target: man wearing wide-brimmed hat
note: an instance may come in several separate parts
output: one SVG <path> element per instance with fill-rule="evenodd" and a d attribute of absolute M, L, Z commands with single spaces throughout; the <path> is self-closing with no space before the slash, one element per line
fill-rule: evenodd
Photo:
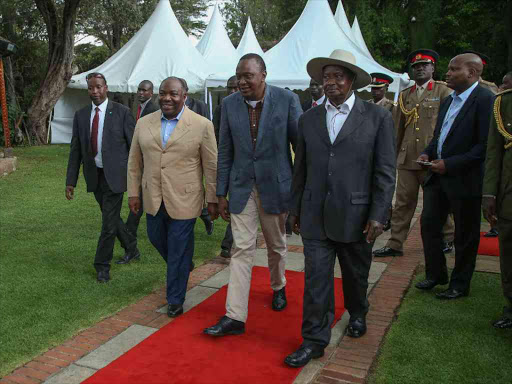
<path fill-rule="evenodd" d="M 330 340 L 332 323 L 334 319 L 334 265 L 337 256 L 343 271 L 343 287 L 346 309 L 351 313 L 347 333 L 351 337 L 360 337 L 366 333 L 366 316 L 369 305 L 366 297 L 369 271 L 372 259 L 372 243 L 382 232 L 391 202 L 395 184 L 395 146 L 393 122 L 390 112 L 376 105 L 365 102 L 354 94 L 354 90 L 368 86 L 372 77 L 357 65 L 355 57 L 349 52 L 337 49 L 327 58 L 315 58 L 308 63 L 307 70 L 312 79 L 323 85 L 327 98 L 326 102 L 305 112 L 300 118 L 292 185 L 292 198 L 289 222 L 295 232 L 302 235 L 305 258 L 305 281 L 302 334 L 304 340 L 300 348 L 285 359 L 285 363 L 293 367 L 303 366 L 313 358 L 321 357 Z"/>

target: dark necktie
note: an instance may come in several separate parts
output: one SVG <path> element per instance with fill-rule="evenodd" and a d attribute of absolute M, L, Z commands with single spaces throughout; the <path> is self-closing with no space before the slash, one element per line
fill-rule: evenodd
<path fill-rule="evenodd" d="M 91 139 L 91 147 L 94 158 L 97 154 L 98 150 L 98 137 L 99 117 L 99 107 L 96 107 L 95 110 L 96 112 L 92 122 Z"/>
<path fill-rule="evenodd" d="M 139 117 L 140 119 L 141 111 L 141 105 L 139 105 L 138 108 L 136 121 L 138 121 Z"/>

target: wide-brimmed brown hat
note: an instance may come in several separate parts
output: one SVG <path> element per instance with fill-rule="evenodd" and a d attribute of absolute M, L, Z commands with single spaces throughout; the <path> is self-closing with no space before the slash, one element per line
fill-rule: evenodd
<path fill-rule="evenodd" d="M 371 83 L 371 76 L 364 70 L 357 65 L 355 56 L 350 52 L 342 49 L 338 49 L 333 51 L 329 57 L 321 57 L 310 60 L 307 65 L 307 71 L 311 78 L 320 84 L 323 84 L 323 68 L 329 65 L 341 66 L 348 69 L 353 72 L 356 76 L 353 83 L 352 88 L 357 89 L 363 88 L 367 86 Z"/>

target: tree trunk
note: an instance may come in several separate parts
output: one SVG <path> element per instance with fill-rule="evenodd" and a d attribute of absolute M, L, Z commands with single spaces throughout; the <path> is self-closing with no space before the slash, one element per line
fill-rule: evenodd
<path fill-rule="evenodd" d="M 28 131 L 36 137 L 37 145 L 46 144 L 48 131 L 47 120 L 57 101 L 64 91 L 72 76 L 72 68 L 75 20 L 80 0 L 66 0 L 62 16 L 58 16 L 55 4 L 53 0 L 35 0 L 38 9 L 44 18 L 48 33 L 49 54 L 48 57 L 48 67 L 46 75 L 39 88 L 28 111 Z"/>

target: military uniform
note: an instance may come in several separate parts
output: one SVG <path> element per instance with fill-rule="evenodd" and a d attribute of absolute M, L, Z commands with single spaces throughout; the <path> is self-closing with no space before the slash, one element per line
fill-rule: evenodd
<path fill-rule="evenodd" d="M 495 94 L 497 94 L 499 91 L 498 87 L 495 83 L 484 80 L 481 78 L 480 77 L 479 83 L 481 86 L 489 90 Z"/>
<path fill-rule="evenodd" d="M 385 74 L 381 73 L 371 73 L 372 81 L 369 87 L 373 89 L 376 88 L 386 88 L 385 92 L 387 91 L 387 87 L 393 82 L 393 78 Z M 384 96 L 384 97 L 377 102 L 376 103 L 373 99 L 369 100 L 370 103 L 374 103 L 387 109 L 393 114 L 396 104 L 391 101 Z"/>
<path fill-rule="evenodd" d="M 504 318 L 512 319 L 512 90 L 507 90 L 497 95 L 494 106 L 494 117 L 491 121 L 487 146 L 483 195 L 496 197 L 496 209 L 498 220 L 501 276 L 504 295 L 508 302 L 508 306 L 504 309 Z"/>
<path fill-rule="evenodd" d="M 417 90 L 417 84 L 404 90 L 400 93 L 397 109 L 398 119 L 396 123 L 397 133 L 397 167 L 398 171 L 395 198 L 395 203 L 391 220 L 391 236 L 385 247 L 374 252 L 374 256 L 384 256 L 393 255 L 393 250 L 401 253 L 410 228 L 410 224 L 416 209 L 418 198 L 419 188 L 423 183 L 427 173 L 416 161 L 420 155 L 429 144 L 433 136 L 441 101 L 453 92 L 444 82 L 431 80 L 424 84 L 424 91 L 420 95 Z M 453 218 L 450 214 L 443 230 L 445 242 L 453 242 L 454 234 Z M 428 62 L 435 63 L 435 58 L 418 54 L 412 57 L 411 63 Z"/>
<path fill-rule="evenodd" d="M 381 106 L 393 113 L 393 111 L 396 105 L 395 103 L 385 97 L 378 102 L 376 104 Z M 374 101 L 373 100 L 369 100 L 370 103 L 374 103 Z"/>

